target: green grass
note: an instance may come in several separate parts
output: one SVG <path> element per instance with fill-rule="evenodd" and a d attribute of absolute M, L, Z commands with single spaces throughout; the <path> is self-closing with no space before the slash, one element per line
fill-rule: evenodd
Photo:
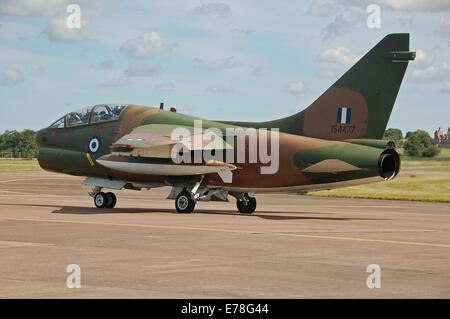
<path fill-rule="evenodd" d="M 397 200 L 427 201 L 434 202 L 450 202 L 450 175 L 446 176 L 440 176 L 439 174 L 421 175 L 409 174 L 411 175 L 400 176 L 391 181 L 382 182 L 343 188 L 326 191 L 321 191 L 309 192 L 308 195 L 331 197 L 359 198 L 374 199 Z"/>
<path fill-rule="evenodd" d="M 333 197 L 358 198 L 375 199 L 398 200 L 428 201 L 433 202 L 450 202 L 450 175 L 441 173 L 450 173 L 450 148 L 441 148 L 440 154 L 433 158 L 411 157 L 405 156 L 401 156 L 403 172 L 414 171 L 426 172 L 429 174 L 403 174 L 390 181 L 363 185 L 343 188 L 325 191 L 308 192 L 309 195 Z"/>
<path fill-rule="evenodd" d="M 404 162 L 405 166 L 417 166 L 442 165 L 444 161 L 446 164 L 450 165 L 450 148 L 440 148 L 440 153 L 434 157 L 430 158 L 422 157 L 412 157 L 404 155 L 400 156 L 403 164 Z"/>
<path fill-rule="evenodd" d="M 437 166 L 435 167 L 430 167 L 420 168 L 420 171 L 437 172 L 450 172 L 450 166 Z"/>
<path fill-rule="evenodd" d="M 12 172 L 33 171 L 40 171 L 41 169 L 36 159 L 8 159 L 0 158 L 0 172 Z"/>
<path fill-rule="evenodd" d="M 446 148 L 440 147 L 440 152 L 436 156 L 431 158 L 417 157 L 410 157 L 406 155 L 404 155 L 404 150 L 402 149 L 397 149 L 398 153 L 401 154 L 404 159 L 408 160 L 412 159 L 413 160 L 426 160 L 424 161 L 433 160 L 449 160 L 450 162 L 450 148 Z"/>
<path fill-rule="evenodd" d="M 436 157 L 436 158 L 441 159 L 445 159 L 450 160 L 450 148 L 442 148 L 441 146 L 440 150 L 441 150 L 439 154 Z"/>

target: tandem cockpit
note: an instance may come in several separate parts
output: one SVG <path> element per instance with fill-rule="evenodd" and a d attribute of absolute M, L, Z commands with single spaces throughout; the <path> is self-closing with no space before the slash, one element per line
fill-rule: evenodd
<path fill-rule="evenodd" d="M 51 124 L 48 128 L 56 128 L 60 129 L 65 128 L 69 128 L 93 124 L 118 120 L 120 116 L 123 111 L 128 105 L 120 104 L 101 104 L 93 106 L 84 108 L 77 111 L 71 112 L 62 117 Z"/>

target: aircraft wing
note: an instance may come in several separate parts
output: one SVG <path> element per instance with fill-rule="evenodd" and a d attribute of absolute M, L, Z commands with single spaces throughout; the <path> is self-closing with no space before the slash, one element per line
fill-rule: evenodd
<path fill-rule="evenodd" d="M 212 160 L 200 163 L 186 163 L 184 162 L 177 164 L 172 161 L 173 148 L 177 153 L 181 150 L 190 152 L 196 150 L 207 149 L 224 150 L 234 148 L 223 140 L 220 132 L 209 131 L 209 136 L 202 134 L 204 132 L 196 132 L 193 127 L 163 124 L 149 124 L 137 127 L 130 133 L 122 137 L 112 144 L 112 152 L 97 159 L 97 162 L 101 165 L 111 169 L 132 174 L 146 174 L 155 175 L 178 176 L 198 175 L 215 173 L 219 174 L 224 182 L 231 183 L 232 179 L 232 175 L 231 171 L 238 168 L 234 165 L 220 161 Z"/>
<path fill-rule="evenodd" d="M 225 142 L 222 136 L 213 132 L 206 138 L 201 132 L 197 133 L 192 126 L 183 126 L 164 124 L 150 124 L 137 127 L 130 133 L 124 136 L 112 144 L 112 153 L 116 155 L 127 156 L 155 157 L 158 158 L 170 158 L 172 149 L 177 145 L 179 149 L 182 145 L 187 151 L 206 149 L 232 149 L 232 146 Z M 179 136 L 176 132 L 182 132 L 183 136 Z"/>

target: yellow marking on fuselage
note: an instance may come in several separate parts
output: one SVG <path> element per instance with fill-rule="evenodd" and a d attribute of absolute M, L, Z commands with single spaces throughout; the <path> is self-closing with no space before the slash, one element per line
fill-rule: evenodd
<path fill-rule="evenodd" d="M 67 223 L 77 224 L 96 225 L 112 226 L 127 227 L 146 228 L 165 229 L 184 230 L 203 231 L 220 232 L 255 235 L 253 234 L 266 235 L 270 235 L 290 237 L 294 237 L 312 239 L 337 240 L 369 242 L 374 243 L 382 243 L 402 245 L 422 246 L 444 248 L 450 248 L 450 244 L 435 243 L 392 240 L 377 239 L 350 237 L 328 236 L 300 234 L 273 232 L 261 232 L 257 230 L 241 230 L 218 228 L 195 227 L 177 226 L 155 225 L 130 224 L 128 223 L 107 223 L 103 222 L 101 223 L 86 221 L 54 220 L 56 219 L 41 219 L 13 218 L 8 220 L 25 221 L 44 222 Z"/>
<path fill-rule="evenodd" d="M 86 153 L 86 156 L 88 161 L 93 168 L 94 164 L 94 163 L 89 153 Z"/>

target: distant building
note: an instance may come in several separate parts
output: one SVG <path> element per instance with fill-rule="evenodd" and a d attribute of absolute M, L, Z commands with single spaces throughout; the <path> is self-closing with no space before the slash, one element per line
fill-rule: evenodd
<path fill-rule="evenodd" d="M 434 134 L 434 138 L 433 142 L 436 144 L 448 147 L 450 147 L 450 126 L 446 133 L 440 126 L 435 132 Z"/>

